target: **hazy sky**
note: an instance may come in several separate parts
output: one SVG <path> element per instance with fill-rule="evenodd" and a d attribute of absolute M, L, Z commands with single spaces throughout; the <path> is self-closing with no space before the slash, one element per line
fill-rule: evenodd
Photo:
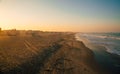
<path fill-rule="evenodd" d="M 2 27 L 4 29 L 9 29 L 13 28 L 20 29 L 30 29 L 39 30 L 58 31 L 70 31 L 89 32 L 103 32 L 103 31 L 107 32 L 118 31 L 120 32 L 120 0 L 0 0 L 0 27 Z"/>

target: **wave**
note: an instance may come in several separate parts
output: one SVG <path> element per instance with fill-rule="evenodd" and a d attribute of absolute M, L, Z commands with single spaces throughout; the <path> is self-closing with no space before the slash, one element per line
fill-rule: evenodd
<path fill-rule="evenodd" d="M 107 52 L 115 54 L 120 55 L 120 54 L 119 50 L 116 50 L 106 46 L 104 46 L 107 50 L 106 49 Z"/>
<path fill-rule="evenodd" d="M 95 37 L 106 39 L 115 39 L 120 40 L 120 37 L 116 37 L 110 36 L 101 36 L 103 35 L 99 36 L 96 35 Z"/>
<path fill-rule="evenodd" d="M 76 40 L 81 40 L 81 38 L 85 38 L 85 39 L 89 40 L 89 42 L 96 45 L 100 45 L 101 47 L 101 45 L 105 47 L 107 50 L 106 51 L 110 53 L 120 55 L 120 44 L 119 46 L 120 42 L 120 35 L 118 34 L 116 35 L 112 33 L 78 33 L 76 37 L 78 39 Z M 118 36 L 117 37 L 117 35 L 118 35 Z"/>

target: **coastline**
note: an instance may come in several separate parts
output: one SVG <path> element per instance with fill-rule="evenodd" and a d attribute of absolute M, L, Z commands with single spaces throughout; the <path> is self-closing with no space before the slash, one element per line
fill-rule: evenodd
<path fill-rule="evenodd" d="M 19 73 L 24 74 L 28 73 L 31 74 L 42 74 L 47 71 L 51 72 L 51 71 L 55 73 L 53 74 L 58 74 L 54 72 L 56 72 L 60 69 L 59 73 L 60 72 L 64 72 L 66 74 L 72 73 L 77 74 L 81 73 L 82 74 L 106 74 L 107 72 L 101 69 L 99 65 L 95 60 L 93 52 L 87 47 L 85 45 L 82 41 L 77 41 L 75 37 L 75 33 L 51 33 L 43 32 L 42 34 L 41 31 L 38 35 L 32 36 L 30 35 L 29 37 L 28 35 L 23 37 L 22 36 L 5 38 L 6 41 L 0 43 L 0 45 L 6 46 L 6 43 L 10 45 L 6 48 L 12 47 L 11 48 L 10 50 L 5 49 L 5 46 L 3 51 L 2 47 L 0 51 L 1 52 L 3 57 L 1 59 L 0 63 L 2 66 L 1 68 L 0 66 L 1 73 L 10 74 L 15 73 L 15 74 Z M 24 49 L 20 49 L 22 45 L 22 48 L 25 47 Z M 13 43 L 10 44 L 9 43 L 12 41 Z M 12 48 L 16 48 L 17 49 L 12 49 Z M 67 63 L 65 65 L 64 61 L 65 62 Z M 15 41 L 16 44 L 14 44 Z M 61 63 L 61 64 L 59 63 L 60 61 Z M 25 42 L 24 44 L 22 43 Z M 4 53 L 5 51 L 6 53 Z M 5 54 L 7 53 L 7 55 Z M 62 62 L 63 60 L 64 62 Z M 62 66 L 63 65 L 65 66 Z"/>
<path fill-rule="evenodd" d="M 91 49 L 91 50 L 94 54 L 95 59 L 99 64 L 101 67 L 102 68 L 107 71 L 109 71 L 109 73 L 114 74 L 112 73 L 116 74 L 119 74 L 120 72 L 120 65 L 119 67 L 120 63 L 119 64 L 120 60 L 120 56 L 118 55 L 107 52 L 107 48 L 105 46 L 101 45 L 93 44 L 91 42 L 90 43 L 88 39 L 87 41 L 87 39 L 80 36 L 81 37 L 76 37 L 78 41 L 79 40 L 80 40 L 85 43 L 86 46 Z"/>
<path fill-rule="evenodd" d="M 94 49 L 94 46 L 90 44 L 90 43 L 87 39 L 83 38 L 79 39 L 76 37 L 77 32 L 75 35 L 75 40 L 80 42 L 84 45 L 82 46 L 86 46 L 84 47 L 92 53 L 87 53 L 92 55 L 91 59 L 91 63 L 90 61 L 89 64 L 92 68 L 98 72 L 98 74 L 112 74 L 107 71 L 109 70 L 104 69 L 98 62 L 95 58 L 95 55 L 92 49 L 93 47 Z M 89 49 L 89 47 L 90 47 L 90 48 Z"/>

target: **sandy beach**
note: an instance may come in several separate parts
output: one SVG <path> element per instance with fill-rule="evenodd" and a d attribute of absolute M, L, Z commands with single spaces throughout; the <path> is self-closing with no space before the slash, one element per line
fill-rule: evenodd
<path fill-rule="evenodd" d="M 1 33 L 0 36 L 0 73 L 7 74 L 104 74 L 108 73 L 106 72 L 100 68 L 99 64 L 95 61 L 93 52 L 82 43 L 84 42 L 78 41 L 77 41 L 75 37 L 75 33 L 70 33 L 64 32 L 66 33 L 56 32 L 49 32 L 31 31 L 20 31 L 20 33 L 18 35 L 14 36 L 10 36 L 5 32 Z"/>

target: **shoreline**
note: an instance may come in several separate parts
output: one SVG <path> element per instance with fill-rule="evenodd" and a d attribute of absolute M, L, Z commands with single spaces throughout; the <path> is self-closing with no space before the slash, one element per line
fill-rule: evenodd
<path fill-rule="evenodd" d="M 104 69 L 98 62 L 95 58 L 95 55 L 92 49 L 94 46 L 92 46 L 88 40 L 84 38 L 79 38 L 79 40 L 76 36 L 77 32 L 75 35 L 75 40 L 78 41 L 82 42 L 85 47 L 92 52 L 93 56 L 92 55 L 93 60 L 91 60 L 95 63 L 94 66 L 96 63 L 96 68 L 95 69 L 99 70 L 97 71 L 102 73 L 100 74 L 111 74 L 111 73 L 107 71 L 109 70 Z M 85 42 L 85 43 L 84 44 L 84 42 Z M 91 65 L 92 67 L 92 64 Z"/>
<path fill-rule="evenodd" d="M 108 52 L 107 51 L 106 47 L 101 45 L 95 45 L 91 43 L 88 41 L 87 40 L 87 39 L 80 37 L 80 39 L 84 42 L 86 46 L 90 48 L 93 53 L 94 51 L 95 56 L 94 56 L 96 60 L 99 64 L 100 66 L 101 64 L 101 67 L 107 71 L 109 71 L 111 73 L 119 74 L 119 66 L 120 62 L 119 64 L 120 60 L 120 58 L 119 60 L 120 56 L 119 55 L 110 53 Z M 118 68 L 114 66 L 114 65 L 118 65 Z M 113 61 L 118 61 L 116 63 Z M 77 40 L 79 40 L 78 38 Z"/>

